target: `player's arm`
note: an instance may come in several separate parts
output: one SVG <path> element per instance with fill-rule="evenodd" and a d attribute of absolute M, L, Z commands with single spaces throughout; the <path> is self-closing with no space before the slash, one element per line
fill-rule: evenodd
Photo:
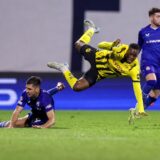
<path fill-rule="evenodd" d="M 24 90 L 19 100 L 15 109 L 12 114 L 10 122 L 9 128 L 14 128 L 18 119 L 19 116 L 25 105 L 27 100 L 26 97 L 26 93 Z"/>
<path fill-rule="evenodd" d="M 19 106 L 17 106 L 15 110 L 13 112 L 11 117 L 10 124 L 8 128 L 14 128 L 16 125 L 16 123 L 20 114 L 23 109 L 23 107 Z"/>
<path fill-rule="evenodd" d="M 99 43 L 98 46 L 98 48 L 102 49 L 111 50 L 112 50 L 113 47 L 118 46 L 118 43 L 119 45 L 121 41 L 119 40 L 121 39 L 117 39 L 113 42 L 108 42 L 104 41 Z"/>
<path fill-rule="evenodd" d="M 55 112 L 52 110 L 48 111 L 47 113 L 48 121 L 44 124 L 40 126 L 43 128 L 50 128 L 54 123 L 55 125 Z"/>
<path fill-rule="evenodd" d="M 141 30 L 138 35 L 138 44 L 142 49 L 142 46 L 144 42 L 143 38 L 142 37 Z"/>
<path fill-rule="evenodd" d="M 52 88 L 47 91 L 50 95 L 54 95 L 55 94 L 59 91 L 63 90 L 65 87 L 63 83 L 62 82 L 58 82 L 56 86 L 57 87 Z"/>
<path fill-rule="evenodd" d="M 140 83 L 139 68 L 134 67 L 136 68 L 132 69 L 131 73 L 130 77 L 131 75 L 133 87 L 134 92 L 137 102 L 137 108 L 139 113 L 145 112 L 144 111 L 144 107 L 143 103 L 142 92 Z"/>

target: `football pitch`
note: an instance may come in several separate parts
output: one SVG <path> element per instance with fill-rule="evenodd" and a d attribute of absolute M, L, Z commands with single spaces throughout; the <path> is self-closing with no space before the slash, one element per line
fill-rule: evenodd
<path fill-rule="evenodd" d="M 127 119 L 128 117 L 128 111 L 56 111 L 56 124 L 53 128 L 47 129 L 18 128 L 14 129 L 0 129 L 0 159 L 3 160 L 49 160 L 53 159 L 58 160 L 136 160 L 152 160 L 150 159 L 159 160 L 160 158 L 160 112 L 154 111 L 148 112 L 150 116 L 140 119 L 136 120 L 135 125 L 128 125 Z M 9 119 L 12 111 L 1 111 L 0 121 L 4 120 Z"/>

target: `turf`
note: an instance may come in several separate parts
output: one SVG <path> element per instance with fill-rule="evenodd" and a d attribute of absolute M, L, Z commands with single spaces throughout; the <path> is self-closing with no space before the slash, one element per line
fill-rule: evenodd
<path fill-rule="evenodd" d="M 56 114 L 57 123 L 53 128 L 49 129 L 40 129 L 24 128 L 22 129 L 18 128 L 14 129 L 0 129 L 0 160 L 36 160 L 47 160 L 51 159 L 60 160 L 136 160 L 152 160 L 150 159 L 159 160 L 160 156 L 159 150 L 160 146 L 160 112 L 149 112 L 149 116 L 145 118 L 137 120 L 134 125 L 128 125 L 127 119 L 128 115 L 128 111 L 57 111 Z M 9 118 L 12 112 L 6 111 L 1 111 L 0 119 L 5 120 Z"/>

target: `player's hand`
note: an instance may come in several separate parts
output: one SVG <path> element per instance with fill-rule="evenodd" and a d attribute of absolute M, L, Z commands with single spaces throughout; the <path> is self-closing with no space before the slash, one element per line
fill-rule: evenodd
<path fill-rule="evenodd" d="M 11 125 L 10 125 L 6 128 L 15 128 Z"/>
<path fill-rule="evenodd" d="M 57 84 L 57 88 L 59 91 L 64 89 L 65 87 L 63 83 L 62 82 L 58 82 Z"/>
<path fill-rule="evenodd" d="M 44 127 L 37 125 L 32 125 L 32 128 L 42 129 Z"/>

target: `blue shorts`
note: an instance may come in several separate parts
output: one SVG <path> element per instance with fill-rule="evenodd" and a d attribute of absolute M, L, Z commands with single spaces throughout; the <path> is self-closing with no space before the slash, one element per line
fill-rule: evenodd
<path fill-rule="evenodd" d="M 28 118 L 25 124 L 26 127 L 32 127 L 34 125 L 42 125 L 47 122 L 48 119 L 44 118 L 45 119 L 40 118 L 42 119 L 36 117 L 33 113 L 28 113 Z"/>
<path fill-rule="evenodd" d="M 144 78 L 148 75 L 148 74 L 153 73 L 156 75 L 157 80 L 157 84 L 155 85 L 154 89 L 160 89 L 160 68 L 156 67 L 152 65 L 143 64 L 141 67 L 141 73 Z"/>

